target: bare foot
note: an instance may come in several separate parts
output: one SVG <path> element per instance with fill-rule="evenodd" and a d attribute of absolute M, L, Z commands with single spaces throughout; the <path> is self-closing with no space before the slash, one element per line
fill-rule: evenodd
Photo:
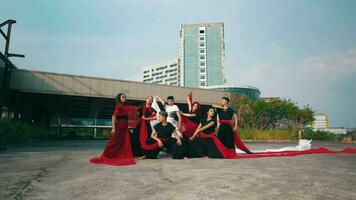
<path fill-rule="evenodd" d="M 147 158 L 147 156 L 145 155 L 143 156 L 142 156 L 138 159 L 142 160 Z"/>

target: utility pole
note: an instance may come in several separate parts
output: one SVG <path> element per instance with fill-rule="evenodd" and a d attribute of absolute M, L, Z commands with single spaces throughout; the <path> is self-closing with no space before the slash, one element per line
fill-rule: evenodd
<path fill-rule="evenodd" d="M 8 97 L 9 93 L 9 86 L 11 74 L 11 71 L 9 57 L 25 57 L 24 55 L 18 54 L 9 53 L 10 42 L 11 36 L 12 25 L 16 23 L 16 21 L 11 19 L 9 19 L 0 24 L 0 33 L 3 37 L 5 39 L 4 64 L 5 64 L 4 69 L 3 76 L 3 80 L 1 84 L 1 92 L 2 94 L 0 98 L 0 118 L 1 118 L 3 110 L 3 106 L 5 105 L 5 102 Z M 1 29 L 4 27 L 7 26 L 7 30 L 6 33 Z"/>
<path fill-rule="evenodd" d="M 11 69 L 10 65 L 12 65 L 9 60 L 9 57 L 25 57 L 24 55 L 18 54 L 9 53 L 10 42 L 11 36 L 12 25 L 16 23 L 16 21 L 11 19 L 4 21 L 0 25 L 0 34 L 2 35 L 5 40 L 5 45 L 4 58 L 4 65 L 3 80 L 0 86 L 0 94 L 1 92 L 0 99 L 0 118 L 1 120 L 4 105 L 5 105 L 9 95 L 9 86 L 11 74 Z M 7 29 L 6 33 L 1 29 L 6 26 L 7 24 Z M 6 148 L 0 146 L 0 150 L 6 150 Z"/>

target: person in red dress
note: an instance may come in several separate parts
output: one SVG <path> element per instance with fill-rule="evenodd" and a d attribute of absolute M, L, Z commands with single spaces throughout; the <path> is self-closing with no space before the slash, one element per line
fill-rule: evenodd
<path fill-rule="evenodd" d="M 126 98 L 125 94 L 119 93 L 116 97 L 116 104 L 114 112 L 112 118 L 112 134 L 101 156 L 90 159 L 90 162 L 96 164 L 122 165 L 131 165 L 136 164 L 132 151 L 128 126 L 128 109 L 125 104 Z"/>

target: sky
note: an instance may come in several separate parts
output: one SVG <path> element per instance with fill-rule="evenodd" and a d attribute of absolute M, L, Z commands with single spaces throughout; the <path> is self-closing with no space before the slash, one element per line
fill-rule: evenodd
<path fill-rule="evenodd" d="M 25 58 L 10 58 L 17 68 L 72 74 L 131 80 L 138 80 L 143 67 L 178 57 L 179 49 L 179 32 L 180 24 L 193 23 L 224 22 L 226 51 L 225 69 L 227 82 L 231 84 L 250 85 L 260 89 L 262 97 L 279 97 L 292 100 L 300 106 L 310 105 L 316 112 L 327 113 L 331 127 L 356 127 L 356 0 L 247 0 L 243 1 L 235 0 L 198 0 L 194 1 L 188 0 L 171 1 L 165 0 L 144 0 L 140 1 L 124 0 L 33 0 L 29 1 L 15 0 L 0 0 L 0 22 L 10 18 L 17 20 L 13 28 L 10 49 L 12 53 L 25 54 Z M 3 53 L 4 40 L 0 39 L 0 46 Z"/>

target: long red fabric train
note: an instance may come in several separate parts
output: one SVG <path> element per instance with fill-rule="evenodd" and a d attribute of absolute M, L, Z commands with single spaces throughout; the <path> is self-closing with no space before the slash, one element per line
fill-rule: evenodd
<path fill-rule="evenodd" d="M 115 108 L 114 115 L 117 119 L 117 122 L 115 126 L 116 131 L 110 138 L 104 150 L 104 151 L 100 157 L 95 157 L 90 159 L 90 162 L 96 164 L 120 165 L 132 165 L 136 164 L 135 160 L 133 156 L 131 148 L 131 144 L 128 127 L 128 112 L 131 107 L 127 107 L 122 105 L 117 105 Z"/>

